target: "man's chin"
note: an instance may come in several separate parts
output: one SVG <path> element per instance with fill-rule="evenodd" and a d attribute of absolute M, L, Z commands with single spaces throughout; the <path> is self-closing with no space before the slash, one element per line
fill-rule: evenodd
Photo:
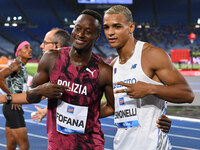
<path fill-rule="evenodd" d="M 83 50 L 83 48 L 81 47 L 73 46 L 73 47 L 77 53 L 81 53 Z"/>

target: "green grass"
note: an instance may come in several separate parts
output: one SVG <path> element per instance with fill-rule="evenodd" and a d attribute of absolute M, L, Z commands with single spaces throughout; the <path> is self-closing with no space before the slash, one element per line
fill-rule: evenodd
<path fill-rule="evenodd" d="M 34 75 L 37 71 L 38 63 L 28 63 L 26 64 L 26 68 L 27 70 L 29 75 L 34 76 Z"/>
<path fill-rule="evenodd" d="M 191 65 L 192 64 L 187 64 L 181 63 L 183 64 L 174 63 L 174 66 L 178 69 L 200 69 L 200 65 L 199 64 L 195 64 Z"/>

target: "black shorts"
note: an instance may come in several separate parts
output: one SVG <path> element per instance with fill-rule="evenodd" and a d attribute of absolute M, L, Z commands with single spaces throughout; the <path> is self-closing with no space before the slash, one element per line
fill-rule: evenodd
<path fill-rule="evenodd" d="M 20 110 L 13 110 L 11 109 L 12 105 L 13 104 L 3 104 L 3 113 L 6 120 L 6 127 L 8 127 L 12 129 L 24 127 L 26 127 L 23 115 L 24 113 L 23 108 L 22 110 L 22 106 Z"/>

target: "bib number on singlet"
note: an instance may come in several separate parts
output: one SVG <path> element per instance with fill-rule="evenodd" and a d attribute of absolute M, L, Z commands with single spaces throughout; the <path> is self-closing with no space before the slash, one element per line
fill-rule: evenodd
<path fill-rule="evenodd" d="M 114 120 L 115 124 L 118 128 L 127 128 L 139 126 L 139 124 L 137 116 L 137 112 L 136 103 L 134 99 L 130 99 L 127 95 L 115 95 L 115 116 Z"/>
<path fill-rule="evenodd" d="M 85 131 L 86 123 L 88 111 L 88 107 L 82 106 L 73 105 L 60 100 L 58 100 L 57 105 L 56 117 L 56 121 L 57 131 L 63 134 L 81 133 L 82 135 Z"/>

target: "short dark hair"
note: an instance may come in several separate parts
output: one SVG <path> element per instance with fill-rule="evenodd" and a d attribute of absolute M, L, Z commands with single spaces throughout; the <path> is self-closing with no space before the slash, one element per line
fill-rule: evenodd
<path fill-rule="evenodd" d="M 52 41 L 55 42 L 56 42 L 62 46 L 60 47 L 66 47 L 70 46 L 70 36 L 69 32 L 63 29 L 59 28 L 54 28 L 52 29 L 51 28 L 51 32 L 53 30 L 57 30 L 56 31 L 52 37 L 51 38 Z"/>
<path fill-rule="evenodd" d="M 12 56 L 16 57 L 15 54 L 18 47 L 23 41 L 19 41 L 21 42 L 17 42 L 15 45 L 14 50 L 14 55 Z"/>
<path fill-rule="evenodd" d="M 86 9 L 84 10 L 80 13 L 80 15 L 84 14 L 89 15 L 93 17 L 98 20 L 99 24 L 98 27 L 98 31 L 100 34 L 102 22 L 102 15 L 96 11 L 88 9 Z"/>

